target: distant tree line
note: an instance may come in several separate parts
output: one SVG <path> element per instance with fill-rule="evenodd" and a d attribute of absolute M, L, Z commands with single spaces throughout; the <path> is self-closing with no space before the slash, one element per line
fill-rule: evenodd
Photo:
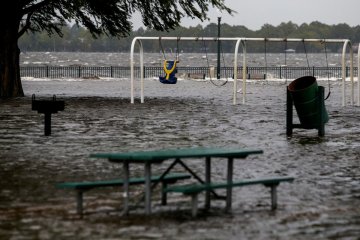
<path fill-rule="evenodd" d="M 74 51 L 85 52 L 129 52 L 132 39 L 136 36 L 170 36 L 183 37 L 187 36 L 196 37 L 217 37 L 217 24 L 211 23 L 204 27 L 200 25 L 193 27 L 179 27 L 172 31 L 166 32 L 159 32 L 154 30 L 141 28 L 131 32 L 129 36 L 124 38 L 117 38 L 104 35 L 94 39 L 88 30 L 76 25 L 68 26 L 63 29 L 63 39 L 56 35 L 49 37 L 46 32 L 25 35 L 20 39 L 19 44 L 21 51 L 45 51 L 70 52 Z M 275 26 L 268 24 L 263 25 L 259 30 L 254 31 L 249 29 L 244 26 L 231 26 L 227 24 L 221 24 L 221 37 L 262 37 L 293 38 L 314 38 L 321 39 L 325 38 L 338 39 L 350 39 L 356 48 L 360 40 L 360 25 L 351 28 L 348 24 L 327 25 L 316 21 L 309 24 L 303 23 L 300 26 L 291 22 L 292 21 Z M 297 52 L 322 52 L 326 49 L 330 52 L 340 52 L 342 49 L 342 44 L 327 44 L 326 46 L 318 43 L 304 43 L 281 42 L 277 43 L 247 42 L 247 48 L 248 52 L 282 52 L 286 49 L 293 49 Z M 144 41 L 144 47 L 147 52 L 176 52 L 177 50 L 183 52 L 216 52 L 217 48 L 217 42 L 167 41 Z M 234 52 L 234 42 L 222 41 L 222 52 Z"/>

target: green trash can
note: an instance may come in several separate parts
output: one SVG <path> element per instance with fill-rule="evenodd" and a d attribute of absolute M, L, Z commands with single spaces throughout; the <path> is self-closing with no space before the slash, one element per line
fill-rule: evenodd
<path fill-rule="evenodd" d="M 305 76 L 300 78 L 296 79 L 289 84 L 288 89 L 292 98 L 297 113 L 301 124 L 305 128 L 318 128 L 322 124 L 326 123 L 329 119 L 325 106 L 324 101 L 319 100 L 319 88 L 317 84 L 316 78 L 312 76 Z M 320 123 L 320 118 L 321 116 L 324 122 Z M 323 104 L 322 111 L 320 106 L 321 102 Z"/>

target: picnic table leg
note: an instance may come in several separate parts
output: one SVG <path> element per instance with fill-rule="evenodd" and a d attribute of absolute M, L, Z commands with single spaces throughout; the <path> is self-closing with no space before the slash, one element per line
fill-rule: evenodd
<path fill-rule="evenodd" d="M 81 190 L 77 190 L 76 193 L 77 210 L 77 214 L 81 216 L 82 218 L 83 212 L 83 191 Z"/>
<path fill-rule="evenodd" d="M 197 216 L 198 208 L 198 194 L 196 194 L 198 193 L 194 194 L 190 197 L 192 197 L 192 217 L 196 217 Z"/>
<path fill-rule="evenodd" d="M 166 189 L 168 184 L 165 182 L 162 183 L 161 193 L 162 191 L 161 196 L 161 205 L 167 205 L 167 193 L 165 192 L 165 188 Z"/>
<path fill-rule="evenodd" d="M 233 158 L 229 157 L 228 159 L 227 174 L 227 182 L 230 186 L 232 184 L 233 178 Z M 229 186 L 226 191 L 227 191 L 226 198 L 226 207 L 225 211 L 228 212 L 231 210 L 232 200 L 232 187 Z"/>
<path fill-rule="evenodd" d="M 193 171 L 184 163 L 179 159 L 177 159 L 177 163 L 178 163 L 187 171 L 197 180 L 202 184 L 206 184 L 204 183 L 207 182 L 202 179 Z M 218 195 L 214 190 L 210 190 L 211 192 L 215 197 L 223 199 L 223 197 Z"/>
<path fill-rule="evenodd" d="M 129 214 L 129 163 L 126 161 L 123 162 L 124 172 L 124 181 L 123 186 L 124 190 L 124 214 L 127 215 Z"/>
<path fill-rule="evenodd" d="M 145 164 L 145 212 L 147 215 L 151 214 L 151 164 L 147 162 Z"/>
<path fill-rule="evenodd" d="M 205 172 L 205 183 L 208 184 L 211 182 L 211 159 L 210 157 L 206 157 Z M 205 200 L 205 209 L 210 209 L 211 204 L 210 195 L 210 190 L 208 190 L 206 191 Z"/>
<path fill-rule="evenodd" d="M 277 208 L 277 183 L 276 185 L 272 185 L 271 188 L 271 208 L 272 210 L 276 210 Z"/>
<path fill-rule="evenodd" d="M 159 182 L 162 182 L 162 197 L 161 204 L 163 205 L 167 205 L 167 193 L 163 190 L 167 188 L 167 183 L 164 181 L 163 180 L 164 178 L 177 163 L 178 159 L 175 159 L 175 160 L 161 175 L 159 179 Z M 152 190 L 156 187 L 158 183 L 156 181 L 153 185 L 152 183 L 151 190 Z"/>

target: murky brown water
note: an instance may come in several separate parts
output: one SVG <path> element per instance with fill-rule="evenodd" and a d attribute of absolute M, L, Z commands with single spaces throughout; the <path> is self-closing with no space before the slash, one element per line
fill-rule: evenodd
<path fill-rule="evenodd" d="M 285 132 L 285 85 L 281 83 L 249 83 L 248 88 L 247 105 L 231 105 L 232 83 L 218 88 L 207 82 L 180 81 L 177 85 L 161 85 L 154 81 L 146 82 L 145 104 L 129 104 L 129 81 L 111 81 L 93 80 L 74 82 L 52 80 L 48 81 L 24 81 L 25 98 L 0 101 L 0 239 L 360 239 L 360 108 L 355 106 L 341 107 L 340 82 L 332 82 L 332 95 L 325 103 L 330 117 L 325 137 L 319 138 L 315 130 L 294 130 L 293 138 L 287 138 Z M 278 193 L 279 210 L 270 212 L 269 193 L 261 185 L 234 189 L 232 214 L 223 213 L 224 202 L 213 202 L 214 208 L 207 213 L 201 211 L 197 219 L 191 218 L 190 199 L 176 195 L 169 196 L 169 207 L 158 206 L 159 194 L 154 194 L 154 213 L 148 217 L 144 215 L 142 207 L 133 210 L 128 218 L 120 216 L 121 192 L 115 189 L 93 190 L 85 194 L 85 218 L 79 219 L 75 213 L 74 192 L 54 188 L 56 183 L 64 181 L 77 181 L 115 178 L 122 174 L 122 167 L 104 160 L 88 158 L 90 153 L 184 147 L 207 146 L 253 148 L 264 149 L 264 154 L 250 157 L 235 163 L 235 177 L 258 177 L 272 175 L 291 175 L 297 179 L 293 184 L 281 184 Z M 43 116 L 31 110 L 31 96 L 34 92 L 38 98 L 51 97 L 53 93 L 66 102 L 65 110 L 52 116 L 52 136 L 43 136 Z M 224 174 L 224 162 L 213 163 L 214 178 L 222 178 Z M 201 173 L 203 161 L 194 160 L 188 163 Z M 137 175 L 143 172 L 142 166 L 134 166 L 131 173 Z M 134 197 L 139 200 L 140 188 L 135 188 Z M 154 172 L 158 172 L 167 166 L 154 166 Z"/>

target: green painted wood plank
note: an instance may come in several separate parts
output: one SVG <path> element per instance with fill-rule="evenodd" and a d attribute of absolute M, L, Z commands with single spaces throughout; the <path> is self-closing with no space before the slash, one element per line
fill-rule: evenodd
<path fill-rule="evenodd" d="M 234 183 L 229 184 L 225 182 L 218 183 L 202 184 L 192 184 L 176 186 L 167 187 L 164 191 L 169 192 L 175 192 L 187 194 L 191 194 L 198 193 L 204 191 L 217 189 L 231 187 L 237 187 L 251 185 L 261 184 L 265 185 L 269 185 L 269 186 L 278 184 L 282 182 L 293 182 L 295 178 L 291 177 L 277 177 L 275 178 L 251 179 L 246 179 L 238 181 L 232 182 Z"/>
<path fill-rule="evenodd" d="M 117 179 L 113 180 L 106 180 L 96 181 L 74 182 L 70 182 L 60 183 L 55 186 L 58 188 L 82 189 L 90 189 L 98 187 L 104 187 L 119 186 L 123 185 L 124 181 L 121 179 Z M 164 180 L 165 182 L 169 182 L 191 178 L 191 175 L 182 173 L 173 173 L 165 175 Z M 129 184 L 135 185 L 137 184 L 141 184 L 145 183 L 145 178 L 141 177 L 137 178 L 130 178 L 129 180 Z M 152 183 L 160 180 L 160 176 L 152 176 L 151 179 Z"/>
<path fill-rule="evenodd" d="M 260 154 L 264 151 L 257 149 L 238 149 L 216 148 L 184 148 L 182 149 L 172 149 L 164 150 L 144 151 L 128 152 L 120 153 L 99 153 L 91 154 L 90 157 L 97 158 L 106 158 L 113 162 L 120 161 L 118 162 L 125 161 L 142 162 L 147 161 L 160 162 L 167 159 L 176 158 L 184 158 L 207 157 L 223 157 L 230 158 L 228 157 L 237 158 L 244 158 L 251 154 Z"/>

